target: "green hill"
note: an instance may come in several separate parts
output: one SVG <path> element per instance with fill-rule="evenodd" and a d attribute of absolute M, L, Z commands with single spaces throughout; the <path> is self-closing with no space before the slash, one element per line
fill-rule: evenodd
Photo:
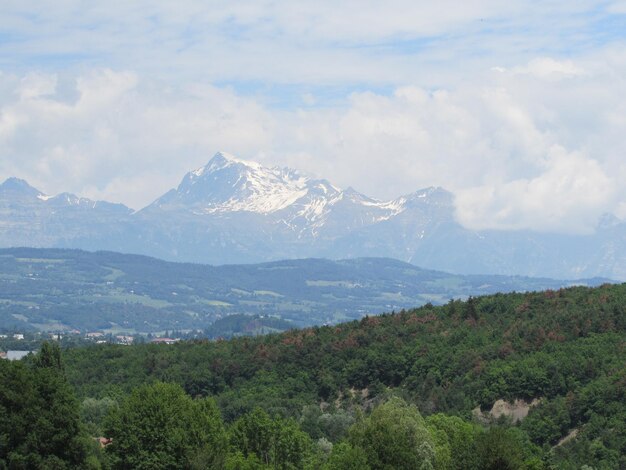
<path fill-rule="evenodd" d="M 214 396 L 227 424 L 261 406 L 272 416 L 293 417 L 311 437 L 340 441 L 360 413 L 387 401 L 390 395 L 400 396 L 427 417 L 442 413 L 490 427 L 496 422 L 509 426 L 543 464 L 513 468 L 580 468 L 584 463 L 598 469 L 626 468 L 626 285 L 604 285 L 597 288 L 579 287 L 533 293 L 498 294 L 395 313 L 369 317 L 340 325 L 308 328 L 260 337 L 211 342 L 186 342 L 174 345 L 100 346 L 69 350 L 65 355 L 67 375 L 82 399 L 118 399 L 137 386 L 155 381 L 176 382 L 191 396 Z M 511 412 L 497 419 L 496 401 Z"/>
<path fill-rule="evenodd" d="M 366 258 L 337 261 L 314 259 L 293 260 L 251 265 L 214 266 L 166 262 L 148 257 L 107 252 L 89 252 L 73 250 L 20 248 L 0 250 L 0 331 L 22 331 L 32 330 L 59 331 L 77 329 L 82 331 L 99 330 L 112 333 L 155 332 L 169 330 L 205 329 L 218 320 L 233 314 L 254 315 L 284 320 L 282 322 L 265 320 L 263 325 L 273 329 L 272 322 L 280 329 L 334 323 L 426 304 L 444 304 L 448 299 L 502 292 L 556 289 L 574 284 L 597 285 L 605 281 L 600 279 L 568 281 L 522 277 L 475 275 L 458 275 L 424 269 L 392 259 Z"/>

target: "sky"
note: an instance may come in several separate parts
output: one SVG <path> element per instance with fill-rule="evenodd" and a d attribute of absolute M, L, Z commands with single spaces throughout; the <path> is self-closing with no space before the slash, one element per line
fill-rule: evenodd
<path fill-rule="evenodd" d="M 384 201 L 430 186 L 441 186 L 455 193 L 456 219 L 471 229 L 522 229 L 566 233 L 590 233 L 604 213 L 626 216 L 626 1 L 551 0 L 377 1 L 144 1 L 3 0 L 0 5 L 0 180 L 16 175 L 49 195 L 67 191 L 86 197 L 122 202 L 138 210 L 178 184 L 186 172 L 206 164 L 218 150 L 270 166 L 290 166 L 327 179 L 339 187 L 350 187 Z"/>

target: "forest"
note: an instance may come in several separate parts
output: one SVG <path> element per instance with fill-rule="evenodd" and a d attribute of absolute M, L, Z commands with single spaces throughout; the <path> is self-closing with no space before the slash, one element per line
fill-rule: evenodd
<path fill-rule="evenodd" d="M 626 285 L 603 285 L 596 288 L 578 287 L 529 293 L 497 294 L 368 317 L 347 323 L 230 340 L 197 340 L 168 345 L 145 344 L 133 346 L 98 345 L 61 350 L 57 345 L 45 343 L 39 353 L 19 362 L 0 361 L 0 468 L 155 468 L 300 469 L 626 469 Z M 526 410 L 520 415 L 495 412 L 495 404 L 503 402 Z"/>

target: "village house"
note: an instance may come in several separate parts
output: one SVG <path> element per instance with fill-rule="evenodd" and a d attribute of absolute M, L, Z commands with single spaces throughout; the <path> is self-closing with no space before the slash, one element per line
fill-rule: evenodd
<path fill-rule="evenodd" d="M 115 337 L 118 344 L 129 345 L 131 345 L 133 343 L 134 339 L 132 336 L 123 335 L 119 335 Z"/>
<path fill-rule="evenodd" d="M 160 344 L 166 344 L 170 345 L 175 343 L 179 341 L 179 339 L 176 339 L 163 337 L 161 338 L 155 338 L 150 341 L 151 343 Z"/>

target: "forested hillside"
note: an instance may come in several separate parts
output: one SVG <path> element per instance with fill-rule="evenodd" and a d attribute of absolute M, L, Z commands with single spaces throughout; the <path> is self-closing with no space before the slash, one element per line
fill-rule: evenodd
<path fill-rule="evenodd" d="M 390 396 L 398 396 L 433 421 L 440 413 L 461 418 L 465 424 L 487 430 L 490 410 L 497 400 L 537 400 L 526 418 L 512 428 L 524 465 L 530 465 L 529 454 L 538 458 L 537 467 L 577 468 L 586 463 L 595 468 L 624 468 L 626 459 L 626 285 L 605 285 L 594 289 L 581 287 L 536 293 L 496 295 L 451 302 L 441 308 L 427 305 L 415 310 L 385 314 L 335 326 L 310 328 L 256 338 L 242 338 L 229 341 L 183 343 L 171 346 L 95 347 L 66 351 L 67 374 L 84 404 L 123 400 L 127 393 L 144 384 L 158 381 L 178 383 L 190 397 L 214 397 L 226 423 L 239 422 L 259 407 L 282 419 L 294 418 L 310 437 L 336 443 L 345 440 L 357 454 L 362 431 L 351 430 L 354 422 L 365 426 L 361 413 L 388 401 Z M 386 468 L 376 463 L 366 456 L 372 468 Z M 502 425 L 513 425 L 501 416 Z M 479 418 L 477 406 L 484 412 Z M 468 445 L 480 445 L 474 439 Z"/>
<path fill-rule="evenodd" d="M 626 285 L 604 285 L 595 289 L 580 287 L 538 293 L 494 295 L 365 318 L 349 323 L 232 340 L 184 342 L 172 345 L 96 346 L 68 349 L 61 354 L 57 347 L 45 344 L 42 352 L 19 362 L 0 361 L 0 468 L 90 468 L 365 469 L 416 468 L 449 469 L 618 469 L 626 467 Z"/>

